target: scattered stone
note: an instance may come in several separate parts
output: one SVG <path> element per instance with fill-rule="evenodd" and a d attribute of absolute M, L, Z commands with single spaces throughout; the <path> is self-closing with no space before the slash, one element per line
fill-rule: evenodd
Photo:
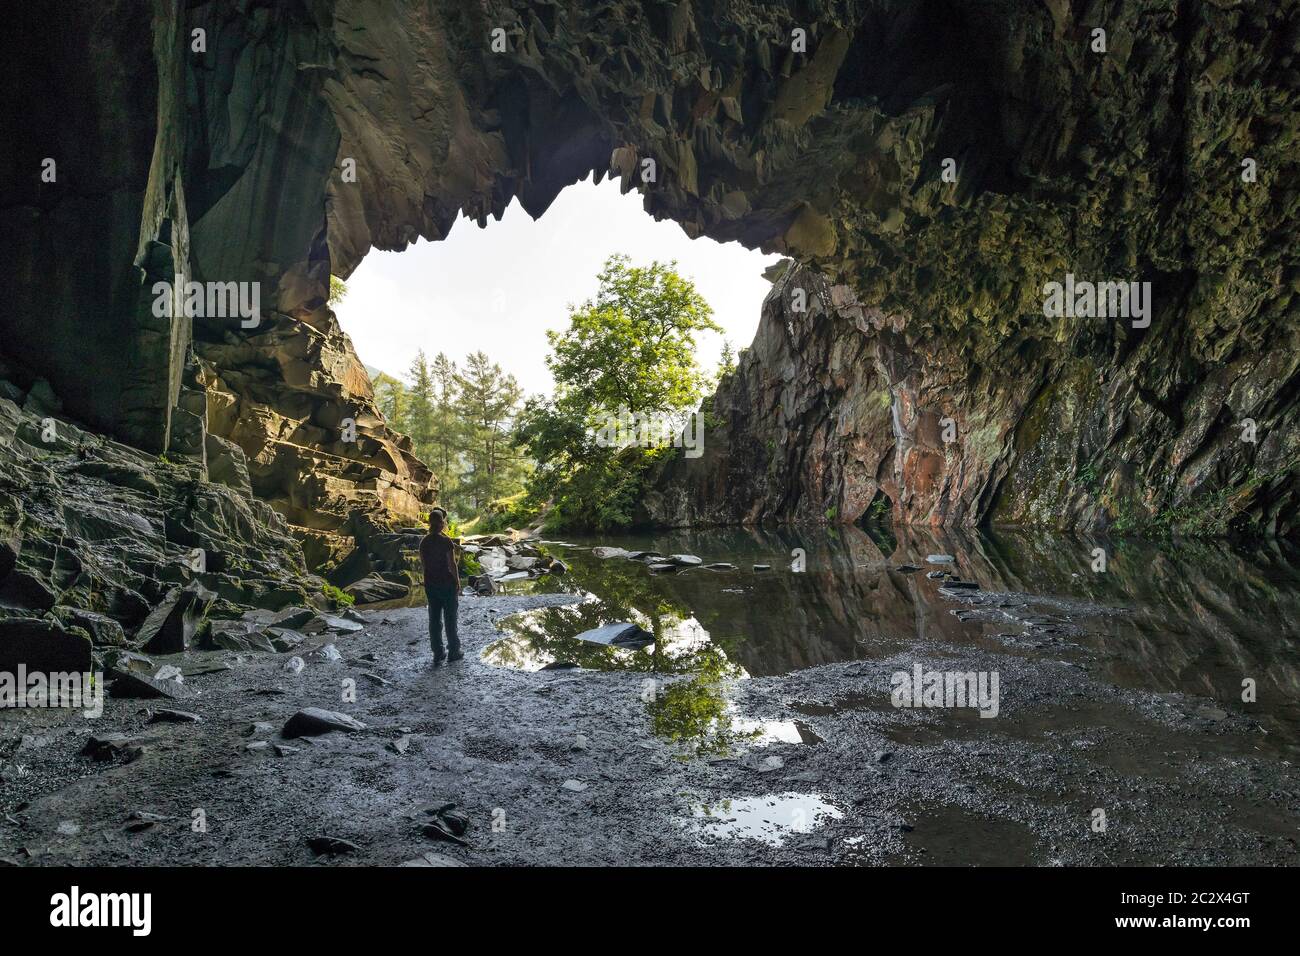
<path fill-rule="evenodd" d="M 470 845 L 450 830 L 447 824 L 440 819 L 434 819 L 423 826 L 422 831 L 426 837 L 448 841 L 466 848 Z"/>
<path fill-rule="evenodd" d="M 564 789 L 574 792 L 582 792 L 589 788 L 587 783 L 578 780 L 570 779 L 565 781 L 562 785 Z"/>
<path fill-rule="evenodd" d="M 753 564 L 752 567 L 753 571 L 759 572 L 762 571 L 767 571 L 771 570 L 772 565 L 764 564 Z"/>
<path fill-rule="evenodd" d="M 704 566 L 706 570 L 719 571 L 730 571 L 737 570 L 737 567 L 733 564 L 726 562 L 715 562 Z"/>
<path fill-rule="evenodd" d="M 317 836 L 308 839 L 308 847 L 318 856 L 324 855 L 335 856 L 359 851 L 361 847 L 350 841 L 335 837 L 327 836 Z"/>
<path fill-rule="evenodd" d="M 294 656 L 287 660 L 283 666 L 283 669 L 296 675 L 301 674 L 305 667 L 305 661 L 300 656 Z"/>
<path fill-rule="evenodd" d="M 927 556 L 926 561 L 931 564 L 950 564 L 955 563 L 955 557 L 947 554 L 931 554 Z"/>
<path fill-rule="evenodd" d="M 575 662 L 569 661 L 554 661 L 543 666 L 539 670 L 546 671 L 550 671 L 574 669 L 580 668 L 580 665 Z"/>
<path fill-rule="evenodd" d="M 629 552 L 621 548 L 603 546 L 593 547 L 591 552 L 594 556 L 601 559 L 624 558 L 628 556 Z"/>
<path fill-rule="evenodd" d="M 739 764 L 747 769 L 762 773 L 771 772 L 784 768 L 784 759 L 775 755 L 764 755 L 757 753 L 749 753 L 740 758 Z"/>
<path fill-rule="evenodd" d="M 156 824 L 169 821 L 172 817 L 147 811 L 136 810 L 129 814 L 123 828 L 132 833 L 141 832 L 153 828 Z"/>
<path fill-rule="evenodd" d="M 151 713 L 147 723 L 195 723 L 203 721 L 201 716 L 191 712 L 165 708 L 159 708 Z"/>
<path fill-rule="evenodd" d="M 703 564 L 702 559 L 694 555 L 686 554 L 670 554 L 667 559 L 671 563 L 684 567 L 696 567 Z"/>
<path fill-rule="evenodd" d="M 269 749 L 269 743 L 266 741 L 252 741 L 245 745 L 245 750 L 253 752 L 265 750 Z"/>
<path fill-rule="evenodd" d="M 656 562 L 648 565 L 649 570 L 654 573 L 676 573 L 679 569 L 679 565 L 665 562 Z"/>
<path fill-rule="evenodd" d="M 395 740 L 389 742 L 387 746 L 389 750 L 400 755 L 405 755 L 409 748 L 412 739 L 410 734 L 405 734 Z"/>
<path fill-rule="evenodd" d="M 146 739 L 135 737 L 119 732 L 91 735 L 80 754 L 101 762 L 123 757 L 128 764 L 142 756 Z"/>
<path fill-rule="evenodd" d="M 352 732 L 366 729 L 366 725 L 346 714 L 314 707 L 310 707 L 299 711 L 291 717 L 282 730 L 282 735 L 288 739 L 306 736 L 314 736 L 334 731 Z"/>
<path fill-rule="evenodd" d="M 273 748 L 277 757 L 284 757 L 292 754 L 301 752 L 301 748 L 291 746 L 279 743 L 274 743 Z"/>
<path fill-rule="evenodd" d="M 159 681 L 175 681 L 183 683 L 183 674 L 180 668 L 169 664 L 161 666 L 153 675 L 153 679 Z"/>

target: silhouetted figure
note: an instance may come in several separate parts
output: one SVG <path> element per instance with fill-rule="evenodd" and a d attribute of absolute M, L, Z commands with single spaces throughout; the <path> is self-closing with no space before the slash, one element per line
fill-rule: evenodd
<path fill-rule="evenodd" d="M 430 640 L 436 667 L 447 661 L 454 662 L 462 659 L 457 622 L 460 582 L 454 543 L 444 532 L 446 525 L 446 512 L 439 508 L 431 510 L 429 518 L 430 533 L 421 540 L 420 550 L 428 608 Z M 447 634 L 447 646 L 444 651 L 443 638 L 444 620 Z"/>

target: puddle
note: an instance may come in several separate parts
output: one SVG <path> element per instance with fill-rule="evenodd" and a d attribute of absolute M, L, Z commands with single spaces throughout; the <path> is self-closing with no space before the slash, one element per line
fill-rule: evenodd
<path fill-rule="evenodd" d="M 692 806 L 692 818 L 679 822 L 696 835 L 709 839 L 746 839 L 757 840 L 772 846 L 781 846 L 792 835 L 809 833 L 831 820 L 843 819 L 843 812 L 817 795 L 788 792 L 758 797 L 734 799 Z"/>
<path fill-rule="evenodd" d="M 956 806 L 939 806 L 911 812 L 904 811 L 905 828 L 902 837 L 905 848 L 903 852 L 883 861 L 888 865 L 961 866 L 1033 866 L 1045 863 L 1037 838 L 1030 829 L 1014 821 L 998 818 L 988 818 Z M 851 863 L 853 850 L 848 846 L 848 858 Z"/>
<path fill-rule="evenodd" d="M 586 592 L 576 592 L 574 605 L 538 608 L 501 618 L 496 624 L 507 636 L 488 645 L 480 655 L 486 663 L 536 672 L 552 665 L 603 671 L 639 671 L 662 674 L 698 674 L 722 659 L 728 677 L 748 677 L 744 670 L 728 663 L 726 651 L 714 644 L 706 630 L 685 610 L 662 603 L 643 611 L 635 607 L 619 606 Z M 576 639 L 576 635 L 605 625 L 624 621 L 635 623 L 654 636 L 654 644 L 638 649 L 598 644 Z"/>

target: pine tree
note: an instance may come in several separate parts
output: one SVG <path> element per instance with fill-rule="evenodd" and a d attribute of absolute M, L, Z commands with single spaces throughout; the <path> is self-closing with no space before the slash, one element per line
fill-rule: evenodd
<path fill-rule="evenodd" d="M 456 375 L 459 390 L 458 413 L 464 427 L 464 450 L 469 469 L 462 481 L 461 491 L 479 512 L 502 495 L 517 489 L 524 469 L 523 461 L 511 437 L 515 420 L 524 392 L 512 375 L 507 374 L 481 350 L 467 356 L 463 373 Z"/>
<path fill-rule="evenodd" d="M 409 385 L 407 393 L 406 427 L 413 443 L 417 456 L 426 461 L 430 461 L 432 457 L 435 410 L 435 395 L 433 378 L 424 352 L 419 350 L 407 373 Z"/>

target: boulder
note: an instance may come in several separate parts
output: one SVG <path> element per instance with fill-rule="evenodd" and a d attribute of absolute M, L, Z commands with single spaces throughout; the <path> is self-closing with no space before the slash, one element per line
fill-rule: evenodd
<path fill-rule="evenodd" d="M 134 643 L 147 653 L 160 654 L 181 653 L 190 645 L 207 604 L 215 599 L 215 595 L 197 583 L 193 583 L 183 588 L 173 588 L 160 604 L 154 608 L 134 636 Z"/>
<path fill-rule="evenodd" d="M 668 556 L 667 561 L 682 567 L 696 567 L 703 564 L 702 559 L 694 555 L 686 554 L 673 554 Z"/>
<path fill-rule="evenodd" d="M 410 590 L 407 585 L 399 584 L 386 580 L 378 574 L 371 574 L 342 589 L 348 594 L 352 596 L 358 605 L 363 605 L 406 597 Z"/>

